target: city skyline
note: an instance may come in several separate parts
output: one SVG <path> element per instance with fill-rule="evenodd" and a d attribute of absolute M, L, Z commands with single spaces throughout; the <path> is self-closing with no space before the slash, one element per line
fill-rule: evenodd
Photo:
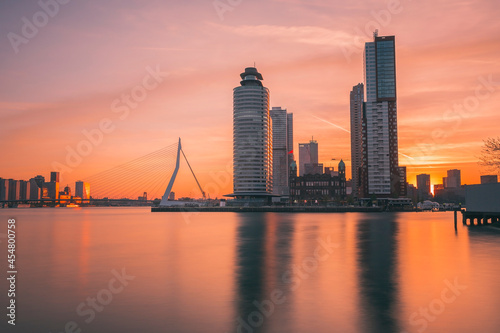
<path fill-rule="evenodd" d="M 222 20 L 210 3 L 198 2 L 199 8 L 173 3 L 166 6 L 156 3 L 139 5 L 129 2 L 113 17 L 105 14 L 111 9 L 110 4 L 72 3 L 61 6 L 58 14 L 32 38 L 15 51 L 7 37 L 0 45 L 4 60 L 1 65 L 3 74 L 0 111 L 2 126 L 0 138 L 9 143 L 2 154 L 2 177 L 28 179 L 39 173 L 46 174 L 54 170 L 53 163 L 67 164 L 68 147 L 74 150 L 100 127 L 102 119 L 109 118 L 113 122 L 101 130 L 102 136 L 94 135 L 90 153 L 69 167 L 71 171 L 61 175 L 62 183 L 71 183 L 163 146 L 181 135 L 190 151 L 191 164 L 204 167 L 198 172 L 201 183 L 213 181 L 212 174 L 226 169 L 231 160 L 231 99 L 227 92 L 234 87 L 234 72 L 255 63 L 266 76 L 267 85 L 273 93 L 270 105 L 279 105 L 294 113 L 295 142 L 306 142 L 312 133 L 321 144 L 320 163 L 343 157 L 347 165 L 347 177 L 350 178 L 350 135 L 329 123 L 349 129 L 349 92 L 355 82 L 362 82 L 362 44 L 371 40 L 371 33 L 378 27 L 380 35 L 397 35 L 398 106 L 400 165 L 407 165 L 408 181 L 415 184 L 417 174 L 430 173 L 432 184 L 440 184 L 448 169 L 462 169 L 462 183 L 478 183 L 481 171 L 476 161 L 484 138 L 497 136 L 496 129 L 500 74 L 496 66 L 500 50 L 495 34 L 498 30 L 495 2 L 483 1 L 473 7 L 452 2 L 432 3 L 404 3 L 391 12 L 385 3 L 366 2 L 358 6 L 316 3 L 291 3 L 285 1 L 259 4 L 243 3 L 224 13 Z M 2 11 L 2 33 L 22 34 L 23 16 L 29 19 L 41 9 L 36 3 L 28 4 L 6 2 Z M 148 88 L 146 98 L 128 106 L 121 98 L 146 79 Z M 188 196 L 193 191 L 188 172 L 180 172 L 177 193 Z M 165 26 L 156 26 L 148 22 L 160 17 L 169 19 Z M 231 192 L 231 183 L 220 187 L 219 196 Z M 94 25 L 89 27 L 80 17 L 93 16 Z M 481 87 L 479 104 L 475 105 L 476 87 Z M 257 20 L 248 20 L 256 12 L 263 13 Z M 299 20 L 293 12 L 302 12 Z M 113 28 L 103 32 L 104 25 Z M 260 48 L 268 52 L 254 52 Z"/>
<path fill-rule="evenodd" d="M 320 0 L 106 0 L 2 0 L 0 10 L 0 242 L 4 250 L 3 317 L 0 332 L 160 332 L 313 333 L 500 332 L 500 318 L 496 314 L 498 299 L 500 208 L 500 6 L 497 1 L 363 0 L 349 2 Z"/>

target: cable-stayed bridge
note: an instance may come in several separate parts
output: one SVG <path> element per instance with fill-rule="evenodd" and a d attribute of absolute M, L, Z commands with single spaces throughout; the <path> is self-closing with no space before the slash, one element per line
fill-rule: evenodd
<path fill-rule="evenodd" d="M 83 178 L 82 181 L 90 183 L 91 195 L 94 199 L 102 199 L 106 198 L 111 199 L 136 198 L 146 192 L 149 199 L 160 198 L 175 167 L 175 158 L 178 148 L 178 144 L 176 143 L 143 156 L 88 177 Z"/>
<path fill-rule="evenodd" d="M 139 201 L 143 203 L 150 203 L 155 199 L 161 199 L 161 205 L 168 205 L 167 201 L 171 192 L 180 166 L 181 154 L 194 178 L 203 197 L 205 200 L 205 194 L 194 173 L 182 148 L 180 137 L 179 141 L 175 143 L 125 163 L 116 166 L 109 169 L 81 179 L 84 182 L 89 183 L 91 198 L 87 199 L 56 199 L 52 198 L 32 199 L 14 198 L 14 200 L 8 200 L 0 201 L 0 204 L 16 205 L 21 204 L 65 204 L 69 203 L 98 204 L 104 202 L 118 203 L 122 202 Z"/>

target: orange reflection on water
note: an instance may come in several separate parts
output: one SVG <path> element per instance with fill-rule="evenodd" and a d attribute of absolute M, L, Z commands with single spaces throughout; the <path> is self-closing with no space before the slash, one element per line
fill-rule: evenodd
<path fill-rule="evenodd" d="M 453 227 L 453 217 L 452 213 L 434 212 L 426 212 L 422 213 L 407 213 L 403 215 L 405 222 L 400 224 L 400 234 L 398 238 L 399 249 L 398 251 L 400 296 L 401 302 L 404 306 L 401 308 L 403 325 L 411 331 L 422 329 L 431 322 L 421 310 L 430 312 L 429 318 L 436 320 L 440 303 L 446 304 L 447 310 L 438 314 L 441 324 L 458 316 L 466 316 L 470 310 L 467 306 L 466 296 L 461 296 L 452 304 L 448 304 L 440 298 L 452 297 L 453 293 L 444 291 L 448 286 L 448 282 L 453 284 L 456 278 L 462 284 L 468 285 L 471 281 L 471 266 L 469 236 L 466 228 L 459 227 L 456 233 Z M 431 304 L 437 309 L 435 314 L 432 309 L 426 310 Z"/>

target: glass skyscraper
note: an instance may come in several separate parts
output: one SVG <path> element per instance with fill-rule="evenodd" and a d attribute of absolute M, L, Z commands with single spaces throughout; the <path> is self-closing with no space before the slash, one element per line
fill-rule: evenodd
<path fill-rule="evenodd" d="M 369 196 L 374 195 L 382 197 L 405 195 L 401 191 L 405 187 L 401 185 L 398 155 L 397 108 L 395 55 L 395 36 L 379 36 L 375 33 L 373 42 L 365 42 L 364 63 L 365 95 L 366 100 L 363 117 L 362 151 L 363 155 L 361 180 L 362 186 L 362 196 Z"/>

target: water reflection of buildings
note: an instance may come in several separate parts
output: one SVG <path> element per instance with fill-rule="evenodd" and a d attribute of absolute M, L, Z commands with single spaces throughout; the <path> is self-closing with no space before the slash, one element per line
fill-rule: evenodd
<path fill-rule="evenodd" d="M 234 331 L 240 332 L 273 332 L 278 324 L 281 331 L 287 325 L 286 321 L 289 313 L 289 303 L 272 305 L 272 316 L 267 317 L 265 312 L 271 310 L 270 303 L 276 291 L 282 292 L 280 299 L 291 298 L 290 284 L 283 283 L 283 275 L 290 270 L 292 255 L 292 244 L 294 232 L 294 227 L 292 217 L 287 218 L 277 214 L 254 213 L 256 214 L 240 214 L 237 231 L 236 260 L 237 267 L 236 284 L 236 326 Z"/>
<path fill-rule="evenodd" d="M 365 220 L 361 219 L 357 225 L 358 229 L 357 235 L 358 247 L 359 291 L 360 306 L 362 313 L 360 320 L 365 325 L 364 332 L 399 332 L 399 325 L 396 319 L 398 315 L 397 311 L 398 307 L 397 260 L 397 254 L 398 246 L 397 241 L 398 227 L 395 214 L 389 213 L 387 214 L 366 216 Z"/>

